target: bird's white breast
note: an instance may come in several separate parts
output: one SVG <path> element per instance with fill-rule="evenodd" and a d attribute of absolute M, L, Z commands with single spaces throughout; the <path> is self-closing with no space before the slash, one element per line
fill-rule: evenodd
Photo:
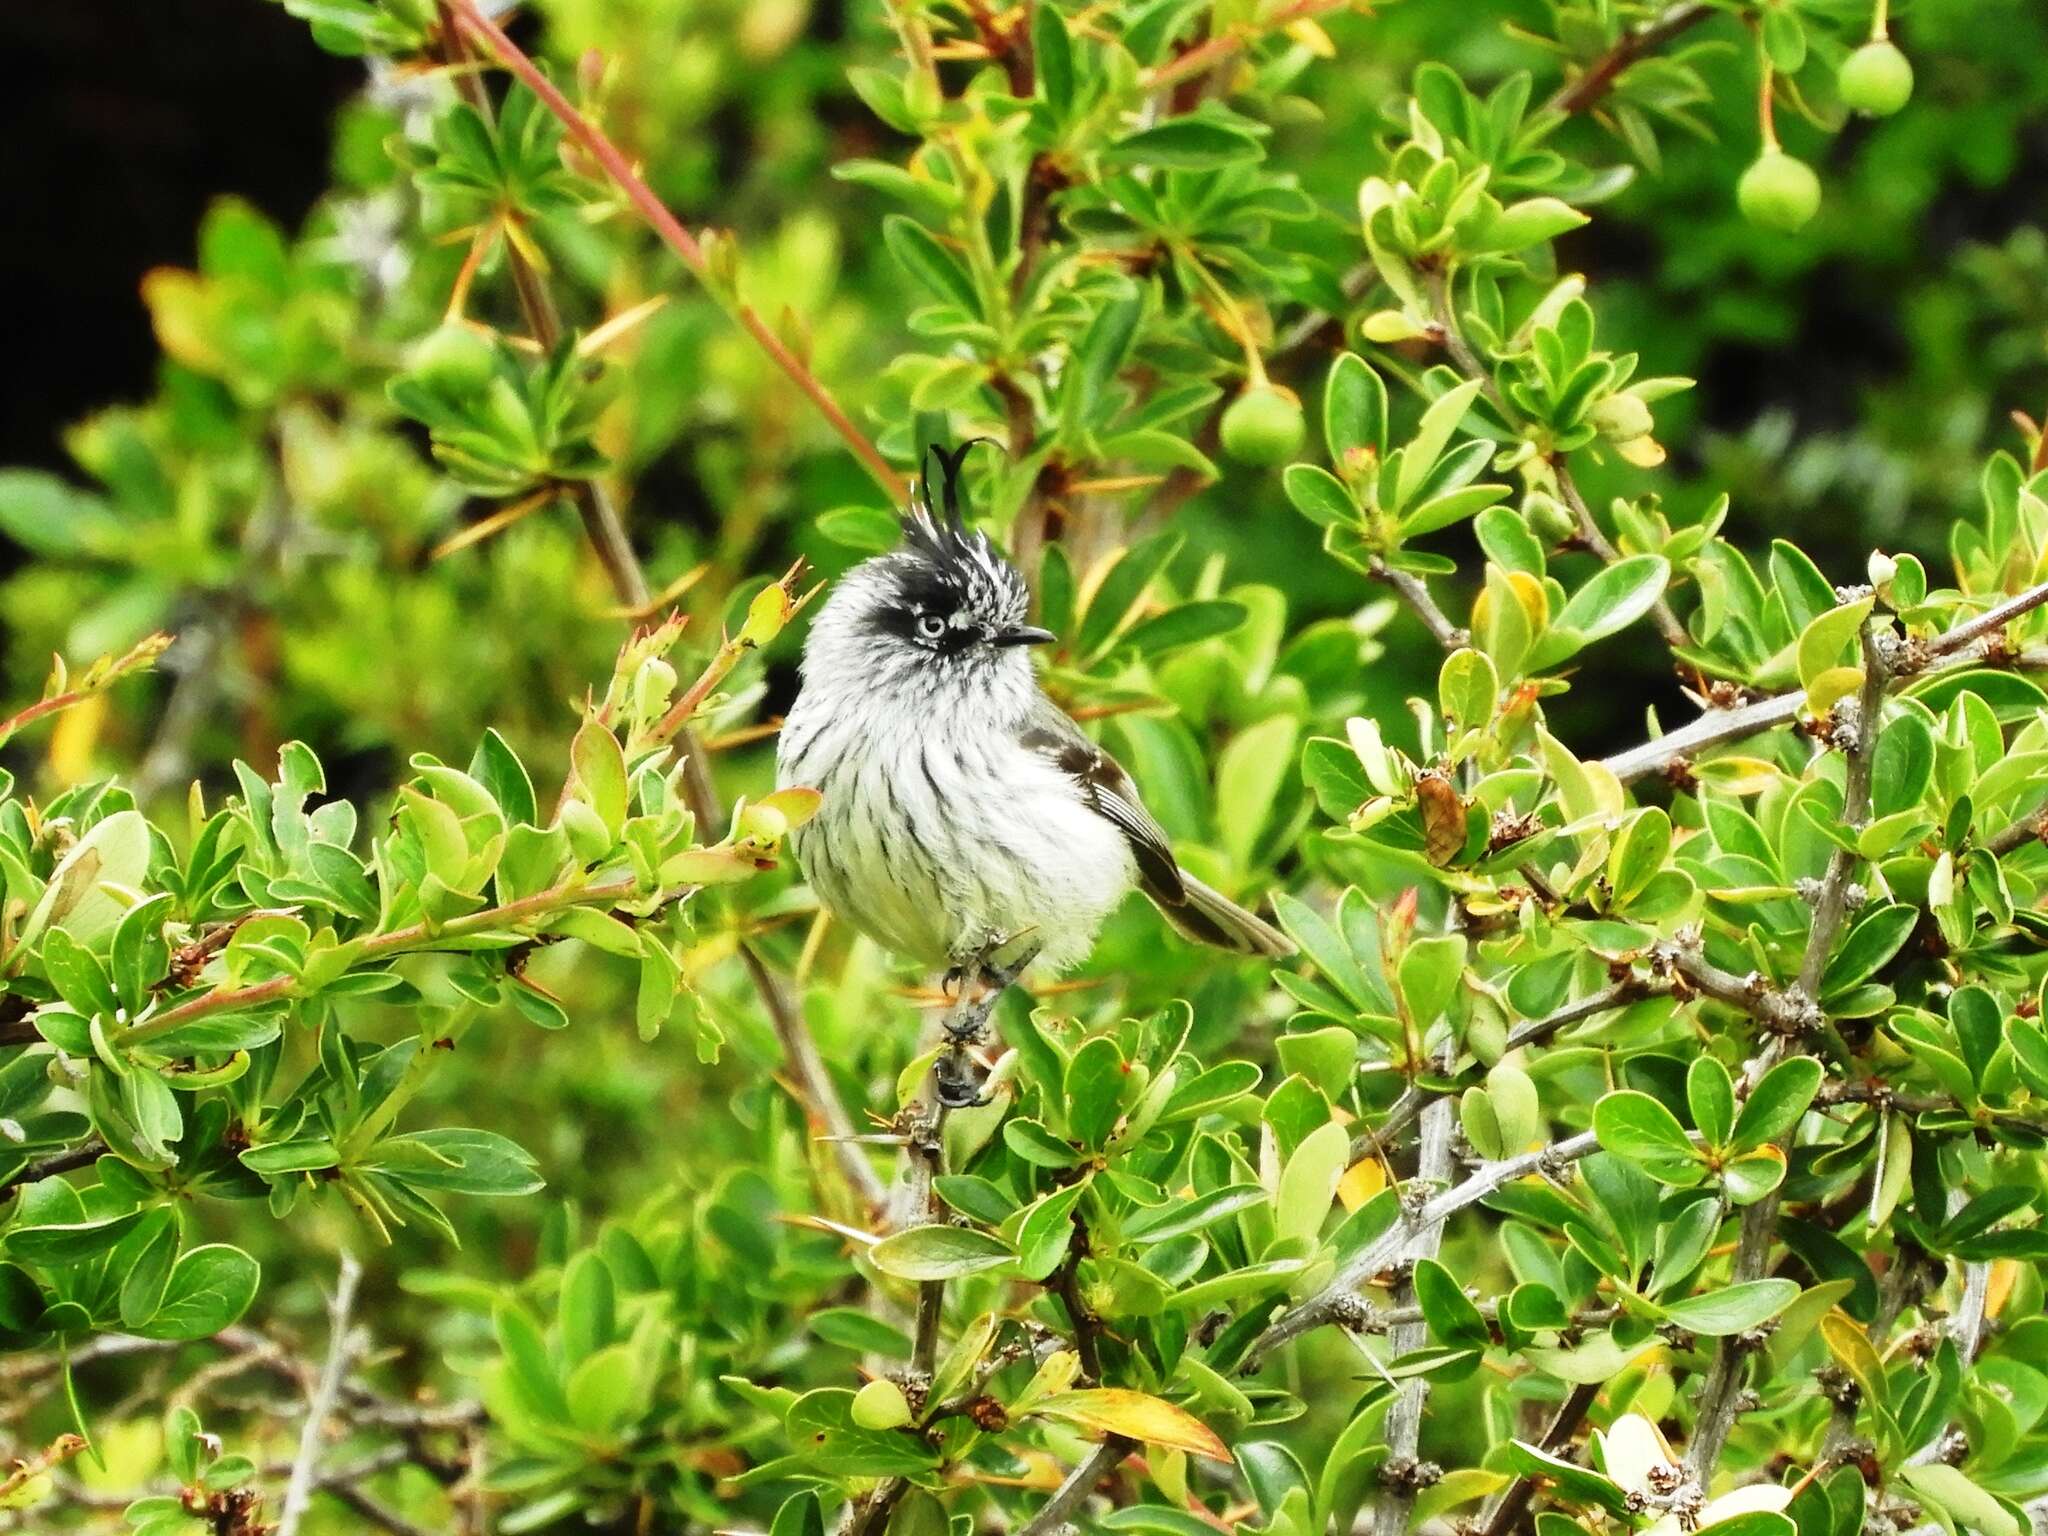
<path fill-rule="evenodd" d="M 988 699 L 964 709 L 928 690 L 811 678 L 783 727 L 778 782 L 817 788 L 825 796 L 818 816 L 795 834 L 795 850 L 817 895 L 834 914 L 898 954 L 934 966 L 964 961 L 993 940 L 1033 931 L 1042 948 L 1039 965 L 1056 972 L 1085 959 L 1098 927 L 1135 883 L 1135 863 L 1122 833 L 1084 804 L 1075 782 L 1047 758 L 1018 744 L 1018 725 Z"/>

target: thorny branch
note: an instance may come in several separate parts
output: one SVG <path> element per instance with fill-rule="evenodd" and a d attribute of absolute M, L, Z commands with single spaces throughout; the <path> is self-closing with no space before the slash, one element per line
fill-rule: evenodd
<path fill-rule="evenodd" d="M 1804 690 L 1793 690 L 1727 709 L 1711 709 L 1683 727 L 1600 761 L 1624 784 L 1689 760 L 1707 748 L 1751 737 L 1797 720 L 1805 704 Z M 2048 583 L 2041 583 L 1921 645 L 1908 641 L 1888 666 L 1888 688 L 1949 670 L 1942 662 L 1962 667 L 1991 664 L 1993 658 L 1973 653 L 1974 642 L 1996 634 L 2008 624 L 2048 602 Z M 2048 648 L 2032 648 L 1999 662 L 2018 671 L 2048 670 Z"/>
<path fill-rule="evenodd" d="M 1417 1184 L 1425 1191 L 1447 1181 L 1452 1167 L 1452 1134 L 1456 1121 L 1456 1107 L 1449 1097 L 1436 1099 L 1421 1111 Z M 1413 1469 L 1429 1389 L 1426 1376 L 1403 1381 L 1387 1416 L 1388 1470 Z M 1415 1477 L 1383 1477 L 1374 1523 L 1376 1536 L 1401 1536 L 1407 1529 L 1418 1485 Z M 1418 1222 L 1401 1259 L 1411 1275 L 1414 1262 L 1435 1256 L 1442 1242 L 1444 1217 Z M 1423 1347 L 1428 1342 L 1428 1322 L 1419 1319 L 1396 1326 L 1389 1338 L 1390 1351 L 1397 1357 Z M 1405 1304 L 1414 1300 L 1412 1281 L 1405 1278 L 1397 1293 Z"/>
<path fill-rule="evenodd" d="M 1599 1149 L 1597 1139 L 1590 1130 L 1516 1157 L 1483 1164 L 1463 1181 L 1428 1200 L 1348 1260 L 1322 1290 L 1284 1313 L 1250 1344 L 1243 1370 L 1249 1375 L 1280 1346 L 1327 1323 L 1338 1322 L 1359 1314 L 1358 1288 L 1375 1275 L 1397 1263 L 1413 1235 L 1442 1222 L 1516 1180 L 1536 1173 L 1559 1170 Z"/>
<path fill-rule="evenodd" d="M 1848 766 L 1841 824 L 1853 835 L 1861 830 L 1870 812 L 1873 762 L 1891 670 L 1883 622 L 1871 617 L 1863 624 L 1860 637 L 1864 673 L 1855 719 L 1840 731 Z M 1752 1345 L 1740 1332 L 1721 1339 L 1700 1397 L 1687 1457 L 1687 1469 L 1702 1487 L 1706 1486 L 1741 1407 L 1743 1379 Z M 1848 909 L 1848 884 L 1857 860 L 1851 851 L 1837 846 L 1833 852 L 1813 914 L 1809 937 L 1796 983 L 1789 991 L 1791 1002 L 1813 1010 L 1828 959 Z M 1738 1285 L 1762 1278 L 1776 1229 L 1780 1198 L 1775 1190 L 1744 1209 L 1730 1280 Z M 1771 1033 L 1747 1074 L 1751 1086 L 1787 1053 L 1794 1035 L 1780 1031 Z"/>

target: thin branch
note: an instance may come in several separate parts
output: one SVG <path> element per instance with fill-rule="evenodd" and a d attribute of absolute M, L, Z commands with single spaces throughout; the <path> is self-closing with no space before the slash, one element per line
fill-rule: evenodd
<path fill-rule="evenodd" d="M 327 1419 L 332 1415 L 355 1348 L 349 1321 L 362 1268 L 346 1248 L 341 1252 L 339 1273 L 329 1309 L 330 1334 L 327 1358 L 309 1399 L 308 1413 L 285 1492 L 276 1536 L 296 1536 L 317 1484 L 317 1464 Z"/>
<path fill-rule="evenodd" d="M 1581 541 L 1605 564 L 1614 564 L 1621 559 L 1620 553 L 1601 530 L 1564 460 L 1560 457 L 1551 461 L 1557 484 L 1577 522 Z M 1650 610 L 1653 621 L 1666 644 L 1673 647 L 1690 646 L 1692 638 L 1665 598 L 1659 596 L 1653 603 Z"/>
<path fill-rule="evenodd" d="M 1236 27 L 1213 36 L 1148 72 L 1141 83 L 1143 89 L 1153 91 L 1173 85 L 1202 73 L 1241 51 L 1260 36 L 1344 7 L 1350 0 L 1292 0 L 1260 23 L 1257 28 Z"/>
<path fill-rule="evenodd" d="M 1387 1416 L 1388 1470 L 1411 1469 L 1417 1453 L 1428 1390 L 1427 1377 L 1415 1377 L 1403 1382 Z M 1453 1102 L 1444 1096 L 1422 1110 L 1417 1179 L 1425 1188 L 1447 1182 L 1451 1169 L 1451 1141 L 1457 1114 Z M 1403 1536 L 1414 1506 L 1416 1484 L 1412 1478 L 1384 1476 L 1374 1521 L 1376 1536 Z M 1419 1225 L 1402 1255 L 1410 1276 L 1415 1262 L 1436 1256 L 1443 1236 L 1444 1218 L 1439 1217 Z M 1388 1340 L 1391 1352 L 1398 1357 L 1426 1346 L 1429 1334 L 1428 1323 L 1420 1318 L 1393 1328 Z M 1415 1300 L 1411 1278 L 1404 1280 L 1398 1292 L 1406 1304 Z"/>
<path fill-rule="evenodd" d="M 1630 978 L 1615 984 L 1540 1019 L 1523 1021 L 1510 1031 L 1503 1046 L 1503 1054 L 1525 1046 L 1542 1043 L 1560 1031 L 1593 1016 L 1668 991 L 1668 983 Z M 1411 1084 L 1389 1109 L 1386 1119 L 1377 1127 L 1354 1138 L 1351 1151 L 1351 1162 L 1373 1154 L 1408 1127 L 1428 1103 L 1442 1094 L 1456 1091 Z"/>
<path fill-rule="evenodd" d="M 1860 630 L 1864 675 L 1855 719 L 1837 726 L 1838 740 L 1843 734 L 1847 768 L 1842 824 L 1852 834 L 1861 830 L 1870 812 L 1873 763 L 1890 669 L 1881 640 L 1881 621 L 1867 618 Z M 1742 1381 L 1755 1341 L 1740 1332 L 1721 1338 L 1700 1397 L 1686 1463 L 1693 1479 L 1706 1488 L 1743 1402 Z M 1839 846 L 1833 852 L 1814 911 L 1809 937 L 1796 984 L 1777 999 L 1796 1010 L 1802 1005 L 1818 1016 L 1817 998 L 1826 963 L 1847 912 L 1849 880 L 1858 858 Z M 1762 1278 L 1776 1229 L 1780 1195 L 1776 1189 L 1744 1209 L 1730 1281 L 1737 1286 Z M 1786 1054 L 1793 1034 L 1781 1031 L 1772 1036 L 1746 1073 L 1751 1086 Z"/>
<path fill-rule="evenodd" d="M 801 1012 L 800 1003 L 748 944 L 739 945 L 740 956 L 768 1012 L 799 1091 L 799 1101 L 812 1122 L 813 1134 L 827 1137 L 841 1172 L 856 1195 L 871 1210 L 880 1210 L 887 1200 L 887 1190 L 872 1163 L 852 1139 L 858 1131 L 838 1092 Z"/>
<path fill-rule="evenodd" d="M 626 157 L 606 135 L 576 109 L 501 28 L 478 9 L 473 0 L 447 0 L 457 24 L 488 47 L 501 63 L 522 81 L 595 160 L 654 231 L 733 316 L 769 357 L 816 407 L 847 446 L 894 500 L 907 498 L 909 485 L 854 422 L 803 360 L 736 294 L 722 294 L 703 248 L 634 171 Z"/>
<path fill-rule="evenodd" d="M 1626 33 L 1590 64 L 1583 74 L 1553 95 L 1545 105 L 1545 110 L 1574 115 L 1585 112 L 1602 100 L 1625 69 L 1713 14 L 1711 5 L 1688 0 L 1667 9 L 1662 15 Z"/>
<path fill-rule="evenodd" d="M 1879 1287 L 1876 1311 L 1866 1331 L 1871 1343 L 1882 1351 L 1896 1320 L 1920 1287 L 1922 1266 L 1901 1242 Z M 1860 1395 L 1852 1392 L 1846 1399 L 1837 1401 L 1823 1439 L 1820 1459 L 1823 1464 L 1835 1461 L 1854 1434 Z"/>
<path fill-rule="evenodd" d="M 1482 1200 L 1508 1184 L 1532 1174 L 1556 1172 L 1599 1149 L 1597 1138 L 1590 1130 L 1516 1157 L 1482 1164 L 1462 1182 L 1431 1199 L 1348 1260 L 1321 1291 L 1287 1311 L 1251 1343 L 1242 1372 L 1250 1375 L 1278 1347 L 1327 1323 L 1348 1321 L 1365 1315 L 1356 1292 L 1368 1279 L 1398 1262 L 1411 1236 Z"/>
<path fill-rule="evenodd" d="M 1043 1506 L 1017 1531 L 1016 1536 L 1050 1536 L 1061 1529 L 1069 1517 L 1098 1485 L 1114 1470 L 1131 1451 L 1134 1443 L 1120 1436 L 1112 1435 L 1105 1439 L 1090 1457 L 1076 1467 Z"/>
<path fill-rule="evenodd" d="M 1945 633 L 1927 645 L 1927 655 L 1934 656 L 1950 654 L 1978 639 L 1992 634 L 2019 618 L 2048 604 L 2048 582 L 2028 589 Z"/>
<path fill-rule="evenodd" d="M 1861 832 L 1869 817 L 1875 750 L 1890 673 L 1878 620 L 1866 619 L 1860 632 L 1864 675 L 1855 720 L 1837 726 L 1837 735 L 1852 733 L 1846 747 L 1847 769 L 1841 826 L 1853 836 Z M 1859 857 L 1849 849 L 1837 845 L 1832 851 L 1814 913 L 1798 980 L 1799 989 L 1809 998 L 1817 998 L 1825 966 L 1848 909 L 1848 887 Z"/>
<path fill-rule="evenodd" d="M 1704 749 L 1753 736 L 1798 719 L 1805 702 L 1804 690 L 1794 690 L 1725 710 L 1711 709 L 1685 726 L 1600 761 L 1624 784 L 1687 761 Z M 1890 664 L 1888 686 L 1896 687 L 1911 680 L 1987 663 L 1990 658 L 1962 654 L 1972 642 L 2048 602 L 2048 583 L 2042 583 L 1916 648 L 1911 642 Z M 2048 649 L 2032 648 L 1998 663 L 2019 671 L 2048 670 Z"/>
<path fill-rule="evenodd" d="M 1574 1384 L 1539 1443 L 1539 1448 L 1553 1455 L 1562 1456 L 1599 1394 L 1602 1383 Z M 1523 1475 L 1499 1496 L 1484 1518 L 1481 1536 L 1508 1536 L 1521 1524 L 1536 1491 L 1537 1479 L 1532 1475 Z"/>
<path fill-rule="evenodd" d="M 1371 576 L 1390 587 L 1430 632 L 1434 639 L 1447 651 L 1459 649 L 1469 642 L 1469 632 L 1452 621 L 1436 602 L 1422 579 L 1411 573 L 1388 566 L 1384 560 L 1375 555 L 1371 563 Z"/>
<path fill-rule="evenodd" d="M 89 1166 L 108 1150 L 104 1142 L 95 1136 L 78 1146 L 26 1165 L 20 1170 L 0 1183 L 0 1200 L 4 1200 L 17 1188 L 38 1182 L 43 1179 Z"/>

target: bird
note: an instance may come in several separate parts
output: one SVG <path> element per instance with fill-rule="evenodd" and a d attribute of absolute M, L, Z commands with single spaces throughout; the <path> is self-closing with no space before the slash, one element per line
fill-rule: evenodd
<path fill-rule="evenodd" d="M 1286 935 L 1185 871 L 1125 768 L 1089 737 L 1041 688 L 1029 652 L 1058 638 L 1030 621 L 1031 593 L 1022 575 L 982 531 L 968 529 L 960 509 L 961 467 L 975 440 L 929 450 L 895 550 L 864 560 L 836 582 L 813 620 L 801 657 L 799 691 L 779 734 L 777 785 L 814 789 L 823 797 L 815 815 L 792 832 L 793 852 L 823 908 L 903 959 L 1007 986 L 1024 966 L 1054 976 L 1087 958 L 1103 922 L 1135 886 L 1180 934 L 1201 944 L 1277 960 L 1295 952 Z M 1026 955 L 1005 970 L 989 958 L 1014 944 Z M 937 462 L 943 513 L 933 497 L 932 460 Z"/>

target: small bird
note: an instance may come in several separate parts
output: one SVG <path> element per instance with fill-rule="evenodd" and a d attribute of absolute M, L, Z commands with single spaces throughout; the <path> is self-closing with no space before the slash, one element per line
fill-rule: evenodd
<path fill-rule="evenodd" d="M 944 486 L 942 519 L 926 473 L 896 551 L 860 564 L 841 578 L 813 622 L 803 655 L 800 691 L 780 734 L 777 783 L 822 791 L 819 813 L 793 834 L 794 849 L 818 898 L 834 915 L 906 959 L 1006 983 L 1016 973 L 993 970 L 989 957 L 1011 944 L 1029 943 L 1036 965 L 1056 975 L 1086 958 L 1102 923 L 1135 884 L 1188 939 L 1243 953 L 1282 958 L 1295 950 L 1284 934 L 1179 868 L 1164 831 L 1147 811 L 1129 774 L 1043 693 L 1028 650 L 1058 637 L 1028 622 L 1031 595 L 1022 577 L 982 533 L 964 527 L 958 477 L 971 441 L 953 450 L 934 448 Z"/>

